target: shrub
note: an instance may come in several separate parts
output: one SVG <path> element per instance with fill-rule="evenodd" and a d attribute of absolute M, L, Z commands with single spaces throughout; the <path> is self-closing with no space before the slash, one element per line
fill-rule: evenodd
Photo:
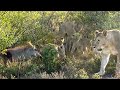
<path fill-rule="evenodd" d="M 19 63 L 21 62 L 12 62 L 14 63 L 10 63 L 10 65 L 6 67 L 2 65 L 0 65 L 0 73 L 2 77 L 5 77 L 9 79 L 16 79 L 14 78 L 20 79 L 18 78 L 22 77 L 26 75 L 30 75 L 33 74 L 37 72 L 37 70 L 39 70 L 38 66 L 35 64 L 34 64 L 27 62 Z"/>
<path fill-rule="evenodd" d="M 43 48 L 42 55 L 43 57 L 42 62 L 44 65 L 45 70 L 47 73 L 56 72 L 54 71 L 59 71 L 60 70 L 60 66 L 61 62 L 57 59 L 57 54 L 58 54 L 57 50 L 56 50 L 54 45 L 52 44 L 48 44 Z"/>
<path fill-rule="evenodd" d="M 88 79 L 89 77 L 86 71 L 84 70 L 86 69 L 80 69 L 80 70 L 76 72 L 74 76 L 75 78 L 84 79 Z"/>
<path fill-rule="evenodd" d="M 66 79 L 65 74 L 64 76 L 64 72 L 54 72 L 50 74 L 49 74 L 46 72 L 41 72 L 39 73 L 34 73 L 30 75 L 26 75 L 23 77 L 20 78 L 23 79 Z"/>
<path fill-rule="evenodd" d="M 99 74 L 95 73 L 96 74 L 92 75 L 92 79 L 101 79 L 102 78 Z"/>

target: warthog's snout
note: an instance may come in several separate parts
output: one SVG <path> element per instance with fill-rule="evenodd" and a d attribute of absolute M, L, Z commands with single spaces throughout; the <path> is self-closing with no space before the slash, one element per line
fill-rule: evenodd
<path fill-rule="evenodd" d="M 35 51 L 34 54 L 35 57 L 40 56 L 38 57 L 43 58 L 41 54 L 37 51 Z"/>

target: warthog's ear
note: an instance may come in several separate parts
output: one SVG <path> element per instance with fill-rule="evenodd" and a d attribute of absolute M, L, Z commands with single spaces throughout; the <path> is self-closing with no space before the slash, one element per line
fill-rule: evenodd
<path fill-rule="evenodd" d="M 31 41 L 29 41 L 28 40 L 27 45 L 31 45 Z"/>
<path fill-rule="evenodd" d="M 32 42 L 31 41 L 27 41 L 28 44 Z"/>
<path fill-rule="evenodd" d="M 107 35 L 107 31 L 105 29 L 103 32 L 104 37 L 105 36 Z"/>
<path fill-rule="evenodd" d="M 28 46 L 33 47 L 35 46 L 33 45 L 32 45 L 31 41 L 28 41 L 27 44 Z"/>

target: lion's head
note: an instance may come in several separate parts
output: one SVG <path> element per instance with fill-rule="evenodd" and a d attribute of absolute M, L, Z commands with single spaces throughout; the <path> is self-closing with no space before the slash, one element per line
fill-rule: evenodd
<path fill-rule="evenodd" d="M 92 44 L 93 50 L 98 53 L 104 51 L 106 51 L 109 47 L 109 42 L 107 38 L 107 31 L 103 31 L 101 32 L 97 30 L 95 33 L 95 38 Z"/>

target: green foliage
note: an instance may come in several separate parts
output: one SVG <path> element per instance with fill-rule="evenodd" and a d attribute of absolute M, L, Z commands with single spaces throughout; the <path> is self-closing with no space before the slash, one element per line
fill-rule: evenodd
<path fill-rule="evenodd" d="M 75 78 L 84 79 L 88 79 L 89 77 L 86 71 L 84 70 L 86 69 L 82 69 L 78 70 L 74 76 Z"/>
<path fill-rule="evenodd" d="M 68 69 L 65 71 L 63 70 L 65 73 L 64 75 L 68 78 L 89 78 L 90 75 L 99 71 L 100 65 L 100 59 L 96 58 L 88 58 L 86 61 L 81 58 L 76 61 L 73 60 L 73 58 L 68 58 L 67 66 L 61 65 L 62 63 L 62 62 L 58 60 L 57 56 L 57 52 L 54 46 L 54 45 L 48 43 L 53 43 L 53 41 L 57 34 L 56 34 L 59 30 L 59 26 L 61 22 L 74 21 L 79 25 L 83 25 L 83 32 L 79 34 L 83 36 L 83 34 L 88 36 L 90 40 L 92 40 L 94 36 L 94 32 L 96 29 L 99 30 L 113 29 L 116 28 L 120 29 L 120 22 L 119 20 L 120 16 L 120 12 L 118 11 L 0 11 L 0 51 L 4 51 L 7 47 L 10 47 L 25 43 L 26 41 L 30 41 L 37 46 L 38 50 L 41 50 L 41 46 L 43 46 L 46 44 L 48 44 L 48 45 L 44 47 L 42 55 L 43 55 L 42 63 L 39 58 L 33 60 L 31 65 L 28 64 L 21 67 L 20 69 L 18 66 L 5 67 L 1 65 L 0 66 L 0 73 L 1 77 L 6 78 L 12 78 L 22 76 L 31 76 L 36 74 L 40 77 L 43 78 L 40 76 L 45 74 L 44 73 L 38 74 L 40 73 L 36 73 L 42 69 L 47 72 L 45 76 L 49 78 L 53 78 L 50 76 L 52 75 L 48 76 L 48 72 L 49 73 L 61 70 L 61 67 L 62 66 Z M 115 59 L 112 59 L 108 65 L 106 69 L 106 74 L 109 74 L 114 73 L 115 67 Z M 93 74 L 92 78 L 101 78 L 98 76 Z M 78 40 L 78 35 L 76 32 L 75 36 Z M 58 74 L 54 74 L 58 76 L 60 75 Z"/>
<path fill-rule="evenodd" d="M 39 69 L 37 65 L 36 64 L 32 64 L 31 62 L 31 64 L 27 62 L 25 62 L 21 64 L 17 63 L 10 63 L 12 64 L 8 67 L 7 67 L 0 65 L 0 73 L 3 77 L 4 76 L 9 79 L 12 79 L 12 77 L 17 78 L 23 77 L 23 76 L 27 75 L 28 76 L 35 73 L 35 71 L 36 73 L 38 69 Z"/>
<path fill-rule="evenodd" d="M 106 67 L 106 74 L 111 74 L 111 72 L 114 77 L 115 73 L 115 72 L 117 60 L 117 56 L 112 56 L 111 54 L 110 60 L 107 66 Z"/>
<path fill-rule="evenodd" d="M 101 79 L 102 78 L 99 74 L 95 73 L 96 74 L 92 75 L 92 79 Z"/>
<path fill-rule="evenodd" d="M 60 66 L 60 63 L 57 57 L 58 52 L 57 51 L 55 48 L 56 46 L 52 44 L 47 44 L 49 45 L 46 45 L 43 49 L 42 55 L 43 57 L 42 61 L 44 65 L 45 69 L 46 72 L 49 73 L 53 72 L 57 70 L 59 70 Z"/>

